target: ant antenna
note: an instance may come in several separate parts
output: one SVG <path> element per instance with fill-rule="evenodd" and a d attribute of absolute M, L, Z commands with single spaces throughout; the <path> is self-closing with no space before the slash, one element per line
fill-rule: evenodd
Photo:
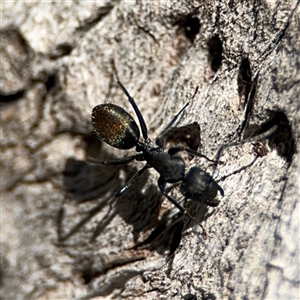
<path fill-rule="evenodd" d="M 272 135 L 278 128 L 278 127 L 279 126 L 275 125 L 268 130 L 256 136 L 249 138 L 246 139 L 242 141 L 237 141 L 227 144 L 221 146 L 218 151 L 215 160 L 215 162 L 218 162 L 220 158 L 223 151 L 227 148 L 234 146 L 240 145 L 251 142 L 257 142 L 266 138 Z M 212 173 L 212 177 L 213 179 L 216 171 L 217 163 Z"/>

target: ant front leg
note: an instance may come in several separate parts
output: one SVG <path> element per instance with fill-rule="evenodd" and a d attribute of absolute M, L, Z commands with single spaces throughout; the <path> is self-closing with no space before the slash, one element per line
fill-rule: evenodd
<path fill-rule="evenodd" d="M 187 215 L 190 219 L 195 220 L 186 210 L 186 209 L 181 206 L 175 199 L 168 195 L 165 191 L 166 183 L 161 176 L 158 180 L 158 186 L 163 195 L 172 203 L 183 213 Z"/>

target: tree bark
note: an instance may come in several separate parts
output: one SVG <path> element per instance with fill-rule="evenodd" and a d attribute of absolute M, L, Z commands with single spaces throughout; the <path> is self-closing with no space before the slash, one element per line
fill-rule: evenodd
<path fill-rule="evenodd" d="M 299 299 L 299 156 L 300 42 L 299 1 L 163 1 L 31 2 L 2 2 L 1 55 L 2 62 L 1 87 L 1 191 L 2 225 L 1 290 L 3 299 Z M 153 140 L 189 100 L 189 104 L 175 126 L 185 128 L 171 131 L 166 146 L 177 144 L 196 147 L 200 135 L 199 151 L 212 159 L 222 145 L 260 135 L 276 125 L 276 132 L 259 140 L 224 148 L 216 169 L 206 160 L 185 155 L 186 167 L 197 166 L 208 171 L 226 192 L 216 209 L 184 198 L 175 184 L 170 192 L 195 217 L 196 222 L 181 214 L 160 193 L 157 186 L 158 173 L 150 169 L 116 202 L 111 201 L 119 190 L 144 163 L 136 162 L 120 166 L 89 165 L 85 159 L 112 160 L 135 154 L 135 150 L 122 151 L 101 143 L 93 132 L 91 114 L 93 107 L 102 103 L 113 103 L 122 107 L 135 117 L 132 107 L 116 82 L 118 77 L 136 101 L 147 123 L 149 135 Z"/>

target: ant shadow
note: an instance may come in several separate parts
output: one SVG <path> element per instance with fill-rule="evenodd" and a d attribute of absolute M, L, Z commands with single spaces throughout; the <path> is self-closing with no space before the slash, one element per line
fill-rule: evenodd
<path fill-rule="evenodd" d="M 89 241 L 94 242 L 117 214 L 128 224 L 132 226 L 133 241 L 135 245 L 132 249 L 146 248 L 161 253 L 168 251 L 172 254 L 177 248 L 181 240 L 183 232 L 190 226 L 199 225 L 214 213 L 208 213 L 207 205 L 193 201 L 186 202 L 186 209 L 192 216 L 196 218 L 196 222 L 189 219 L 180 212 L 174 215 L 169 209 L 160 215 L 161 201 L 168 201 L 159 190 L 156 183 L 149 184 L 149 172 L 145 172 L 138 180 L 125 194 L 116 199 L 114 195 L 124 186 L 118 176 L 122 170 L 125 176 L 122 181 L 127 182 L 138 170 L 133 164 L 117 165 L 90 164 L 85 161 L 70 159 L 66 163 L 64 174 L 64 185 L 67 199 L 76 203 L 80 220 L 74 223 L 68 230 L 64 230 L 65 207 L 63 202 L 58 214 L 58 242 L 63 242 L 79 231 L 86 223 L 103 210 L 109 207 L 109 211 L 97 225 Z M 186 126 L 172 128 L 166 137 L 166 145 L 178 144 L 180 142 L 184 145 L 196 151 L 201 144 L 200 129 L 197 122 Z M 100 151 L 102 143 L 94 137 L 87 139 L 88 146 L 87 157 L 95 157 L 100 161 L 116 160 L 116 158 L 104 151 Z M 173 189 L 178 189 L 178 183 L 166 190 L 168 194 L 173 192 Z M 89 209 L 82 212 L 81 207 L 86 203 L 91 204 Z M 190 161 L 194 158 L 188 153 L 186 160 Z M 203 236 L 205 240 L 205 231 L 202 226 Z M 140 237 L 146 235 L 141 242 Z M 112 206 L 111 200 L 115 200 Z M 177 210 L 173 206 L 171 210 Z"/>

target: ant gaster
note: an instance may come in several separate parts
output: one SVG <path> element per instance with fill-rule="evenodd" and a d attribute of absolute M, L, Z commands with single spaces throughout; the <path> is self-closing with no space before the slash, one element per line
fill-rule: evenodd
<path fill-rule="evenodd" d="M 163 131 L 159 134 L 154 143 L 148 138 L 147 127 L 140 111 L 137 105 L 124 86 L 118 81 L 119 85 L 127 97 L 135 112 L 139 121 L 144 141 L 140 141 L 140 131 L 138 125 L 130 114 L 121 107 L 113 104 L 102 104 L 95 107 L 92 112 L 92 122 L 96 133 L 101 140 L 113 147 L 124 150 L 135 147 L 138 154 L 114 161 L 105 161 L 101 162 L 89 159 L 90 162 L 108 165 L 117 165 L 126 164 L 134 160 L 141 161 L 146 161 L 146 165 L 135 174 L 116 195 L 116 198 L 121 196 L 148 168 L 153 168 L 159 173 L 158 186 L 162 194 L 181 211 L 193 219 L 185 209 L 173 198 L 165 191 L 167 182 L 171 184 L 181 183 L 179 188 L 181 193 L 188 199 L 206 204 L 214 207 L 218 205 L 220 201 L 216 199 L 218 191 L 224 197 L 224 191 L 213 178 L 210 174 L 198 167 L 191 167 L 186 173 L 186 165 L 184 161 L 181 157 L 176 155 L 179 151 L 184 151 L 195 156 L 202 157 L 212 161 L 204 155 L 189 148 L 179 147 L 172 147 L 165 153 L 163 149 L 164 143 L 164 136 L 171 128 L 179 116 L 189 104 L 189 102 L 177 113 Z M 197 88 L 194 95 L 197 93 Z"/>

